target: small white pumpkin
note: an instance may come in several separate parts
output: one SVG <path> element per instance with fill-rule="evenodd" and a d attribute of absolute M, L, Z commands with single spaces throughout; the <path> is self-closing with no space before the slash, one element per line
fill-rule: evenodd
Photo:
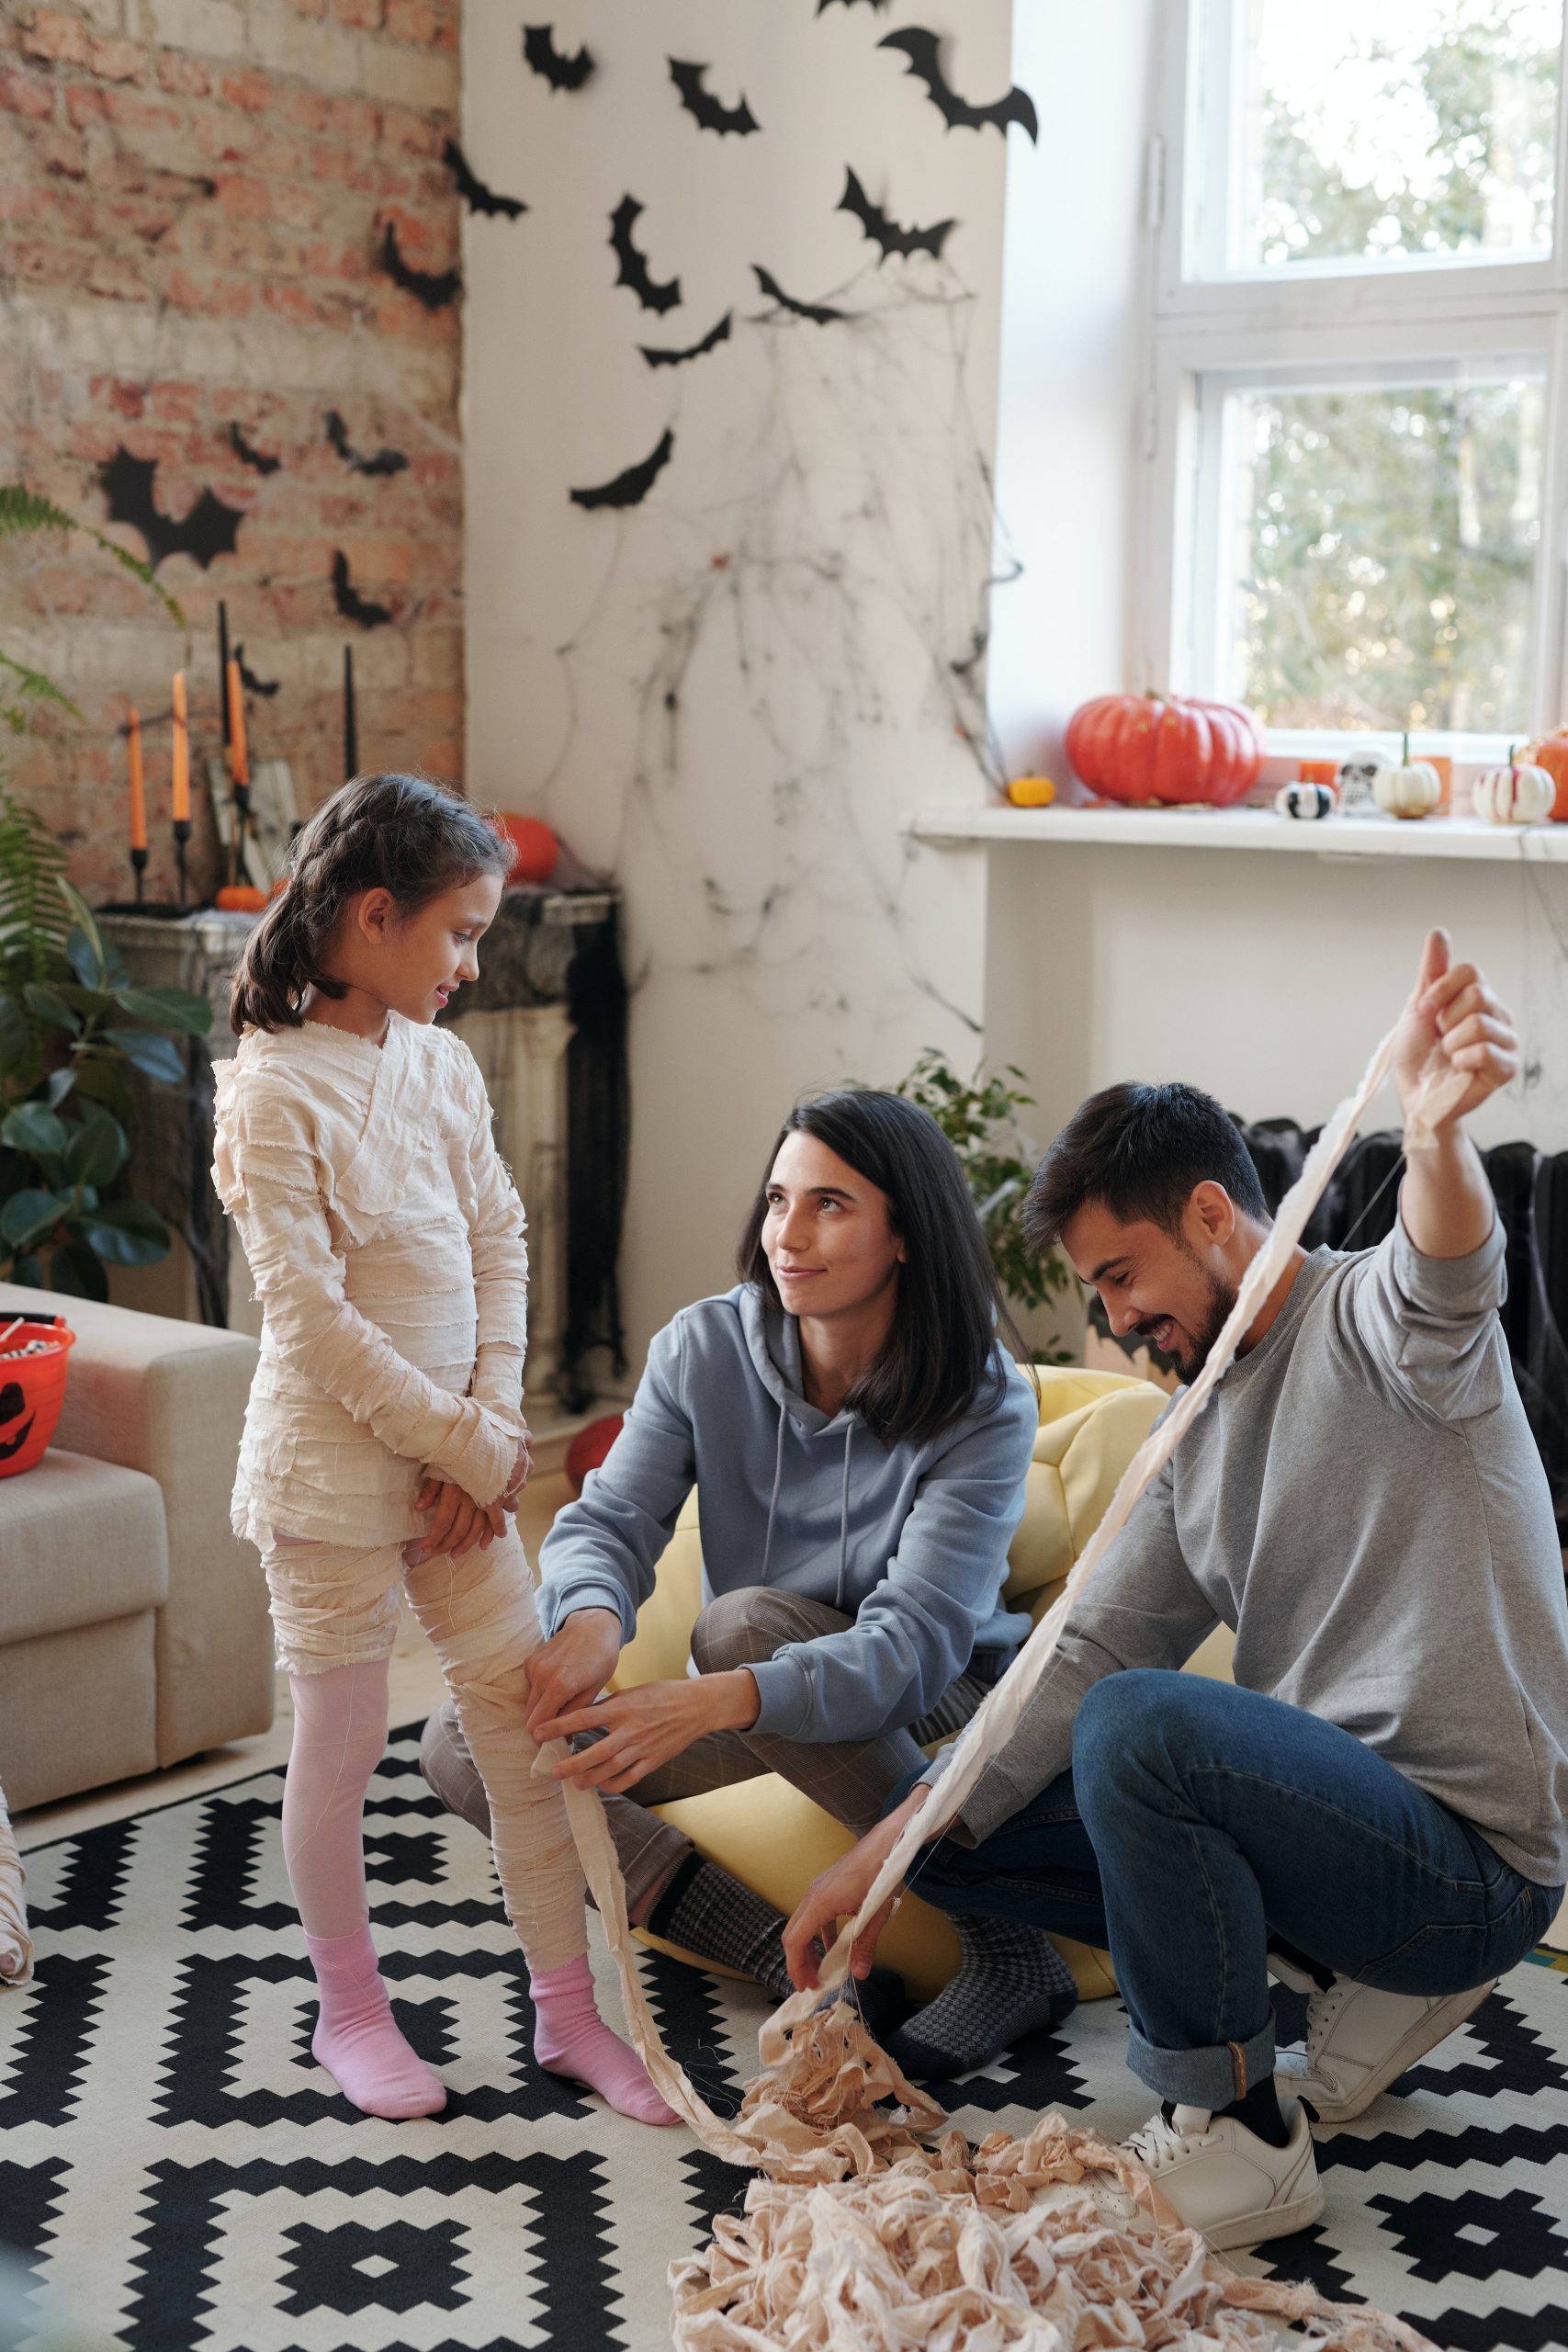
<path fill-rule="evenodd" d="M 1320 820 L 1332 815 L 1337 808 L 1339 795 L 1332 785 L 1294 781 L 1281 786 L 1275 797 L 1273 805 L 1276 812 L 1289 818 L 1306 821 Z"/>
<path fill-rule="evenodd" d="M 1556 800 L 1556 781 L 1547 770 L 1530 763 L 1515 763 L 1511 752 L 1508 765 L 1486 770 L 1478 775 L 1472 787 L 1472 808 L 1478 816 L 1495 824 L 1524 825 L 1544 820 L 1551 813 Z"/>
<path fill-rule="evenodd" d="M 1410 760 L 1408 733 L 1404 738 L 1400 763 L 1396 765 L 1379 765 L 1372 775 L 1372 794 L 1378 807 L 1400 819 L 1421 819 L 1439 806 L 1443 785 L 1437 770 L 1428 761 Z"/>

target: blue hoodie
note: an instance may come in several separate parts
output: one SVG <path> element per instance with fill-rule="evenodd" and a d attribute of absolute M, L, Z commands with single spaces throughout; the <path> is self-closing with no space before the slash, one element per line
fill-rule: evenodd
<path fill-rule="evenodd" d="M 933 1440 L 881 1443 L 851 1409 L 829 1417 L 805 1401 L 797 1322 L 749 1283 L 684 1309 L 651 1342 L 646 1370 L 612 1453 L 557 1519 L 541 1550 L 540 1614 L 547 1638 L 573 1610 L 615 1608 L 628 1639 L 688 1492 L 698 1487 L 706 1594 L 767 1585 L 824 1602 L 855 1620 L 845 1631 L 784 1646 L 751 1668 L 761 1698 L 754 1729 L 805 1743 L 868 1738 L 921 1719 L 965 1669 L 999 1673 L 1029 1629 L 1027 1619 L 1001 1605 L 1008 1546 L 1021 1519 L 1039 1409 L 1029 1377 L 998 1348 L 1002 1390 L 984 1383 L 972 1410 Z"/>

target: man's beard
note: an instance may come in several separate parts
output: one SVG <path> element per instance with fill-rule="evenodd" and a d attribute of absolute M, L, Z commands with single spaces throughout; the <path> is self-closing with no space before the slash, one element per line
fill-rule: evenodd
<path fill-rule="evenodd" d="M 1184 1251 L 1203 1277 L 1208 1292 L 1205 1313 L 1192 1330 L 1190 1349 L 1179 1344 L 1168 1351 L 1168 1359 L 1175 1366 L 1184 1384 L 1190 1385 L 1202 1370 L 1236 1300 L 1237 1290 L 1219 1278 L 1183 1245 Z M 1140 1335 L 1147 1336 L 1144 1327 L 1140 1326 Z M 1162 1317 L 1150 1318 L 1156 1324 Z"/>

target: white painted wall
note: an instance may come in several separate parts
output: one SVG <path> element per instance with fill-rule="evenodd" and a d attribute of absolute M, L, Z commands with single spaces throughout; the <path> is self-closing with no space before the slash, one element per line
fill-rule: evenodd
<path fill-rule="evenodd" d="M 905 808 L 982 791 L 975 752 L 957 729 L 984 728 L 978 672 L 953 669 L 973 652 L 989 566 L 1005 152 L 998 131 L 949 131 L 897 54 L 876 50 L 891 19 L 871 7 L 700 0 L 560 0 L 553 18 L 563 49 L 586 40 L 601 68 L 581 96 L 554 95 L 522 65 L 515 11 L 465 11 L 463 141 L 475 171 L 534 208 L 518 221 L 470 220 L 465 243 L 468 782 L 475 794 L 547 816 L 579 854 L 624 884 L 633 977 L 634 1158 L 623 1273 L 633 1351 L 682 1303 L 728 1282 L 731 1238 L 782 1114 L 801 1088 L 851 1075 L 895 1080 L 928 1042 L 968 1058 L 977 1048 L 984 982 L 984 872 L 909 852 L 897 827 Z M 1010 0 L 944 0 L 920 17 L 947 34 L 954 83 L 981 98 L 1009 86 Z M 839 201 L 848 164 L 901 222 L 958 219 L 942 262 L 877 258 Z M 660 318 L 615 284 L 608 215 L 628 190 L 647 207 L 635 232 L 658 277 L 680 275 L 683 301 Z M 763 130 L 746 139 L 703 132 L 679 107 L 665 60 L 713 60 L 710 86 L 728 102 L 743 90 Z M 604 481 L 649 451 L 670 426 L 676 453 L 645 503 L 622 516 L 572 507 L 568 487 Z M 798 297 L 841 305 L 852 321 L 825 327 L 779 316 L 757 293 L 754 261 Z M 731 342 L 689 368 L 649 370 L 637 345 L 689 345 L 733 307 Z"/>

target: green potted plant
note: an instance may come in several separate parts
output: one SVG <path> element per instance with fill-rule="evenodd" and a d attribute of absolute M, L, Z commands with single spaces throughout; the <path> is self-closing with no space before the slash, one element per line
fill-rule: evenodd
<path fill-rule="evenodd" d="M 968 1081 L 959 1077 L 938 1050 L 927 1047 L 895 1090 L 930 1112 L 953 1145 L 963 1166 L 1000 1287 L 1010 1302 L 1023 1310 L 1041 1309 L 1070 1290 L 1069 1272 L 1056 1251 L 1039 1259 L 1026 1247 L 1021 1213 L 1038 1155 L 1018 1122 L 1018 1113 L 1034 1106 L 1034 1098 L 1009 1081 L 1021 1080 L 1023 1073 L 1010 1065 L 1001 1077 L 985 1075 L 982 1065 Z M 1036 1352 L 1036 1362 L 1064 1364 L 1075 1361 L 1069 1351 L 1055 1348 Z"/>
<path fill-rule="evenodd" d="M 139 989 L 65 872 L 65 854 L 40 818 L 11 794 L 0 761 L 0 1279 L 87 1297 L 107 1298 L 108 1266 L 150 1264 L 167 1255 L 172 1237 L 161 1216 L 131 1195 L 126 1175 L 134 1072 L 157 1084 L 185 1081 L 186 1057 L 173 1037 L 205 1033 L 212 1019 L 206 999 L 175 988 Z M 153 582 L 150 568 L 58 508 L 15 484 L 0 486 L 0 536 L 84 528 L 119 562 L 152 587 L 175 619 L 179 609 Z M 14 734 L 25 731 L 43 704 L 80 716 L 68 697 L 42 673 L 0 650 L 0 716 Z"/>

